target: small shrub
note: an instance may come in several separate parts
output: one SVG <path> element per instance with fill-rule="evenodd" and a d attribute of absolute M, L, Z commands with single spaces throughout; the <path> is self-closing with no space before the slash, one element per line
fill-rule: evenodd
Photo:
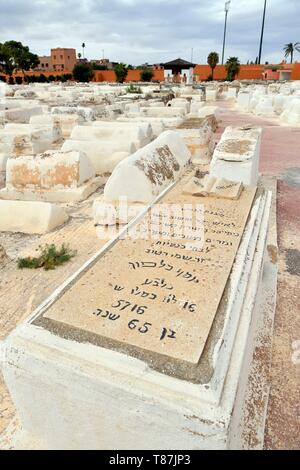
<path fill-rule="evenodd" d="M 126 88 L 126 92 L 128 93 L 137 94 L 142 94 L 142 92 L 141 88 L 132 84 L 130 84 L 130 86 Z"/>
<path fill-rule="evenodd" d="M 207 78 L 206 81 L 208 82 L 213 81 L 213 77 L 211 73 Z"/>
<path fill-rule="evenodd" d="M 122 63 L 118 63 L 120 64 L 115 65 L 114 70 L 116 77 L 116 81 L 119 83 L 124 83 L 128 74 L 129 67 Z"/>
<path fill-rule="evenodd" d="M 36 269 L 43 268 L 47 271 L 49 270 L 53 270 L 57 267 L 64 264 L 72 259 L 76 254 L 76 252 L 69 249 L 69 247 L 63 244 L 59 250 L 54 244 L 51 245 L 46 245 L 44 248 L 40 247 L 40 256 L 36 257 L 19 258 L 17 263 L 19 269 Z"/>
<path fill-rule="evenodd" d="M 76 81 L 84 83 L 90 82 L 93 78 L 94 74 L 94 71 L 90 64 L 84 64 L 86 63 L 81 64 L 76 64 L 73 70 L 73 76 Z"/>
<path fill-rule="evenodd" d="M 145 82 L 151 82 L 152 79 L 154 75 L 154 73 L 152 69 L 146 68 L 148 69 L 144 69 L 141 73 L 141 80 Z"/>
<path fill-rule="evenodd" d="M 46 83 L 48 82 L 48 78 L 43 74 L 41 74 L 38 78 L 38 82 L 42 83 Z"/>
<path fill-rule="evenodd" d="M 22 77 L 18 76 L 15 78 L 16 84 L 20 85 L 24 82 L 23 81 Z"/>
<path fill-rule="evenodd" d="M 55 81 L 55 76 L 54 75 L 50 75 L 49 78 L 49 82 L 51 82 Z"/>
<path fill-rule="evenodd" d="M 0 81 L 5 82 L 6 82 L 6 77 L 2 75 L 0 75 Z"/>
<path fill-rule="evenodd" d="M 10 75 L 8 82 L 10 85 L 14 85 L 15 83 L 14 78 L 11 76 Z"/>

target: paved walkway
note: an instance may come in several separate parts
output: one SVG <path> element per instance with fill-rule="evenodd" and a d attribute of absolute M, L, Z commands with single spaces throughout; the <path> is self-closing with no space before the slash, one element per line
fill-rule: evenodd
<path fill-rule="evenodd" d="M 265 174 L 276 176 L 278 180 L 277 209 L 279 256 L 279 269 L 277 305 L 273 343 L 273 355 L 271 371 L 271 392 L 268 410 L 265 438 L 265 448 L 270 450 L 289 449 L 300 449 L 300 297 L 299 293 L 300 285 L 300 127 L 296 128 L 280 126 L 277 120 L 267 120 L 246 114 L 242 114 L 233 109 L 232 105 L 225 102 L 220 102 L 222 123 L 218 133 L 222 134 L 223 128 L 230 125 L 255 124 L 263 127 L 260 171 Z M 298 340 L 298 358 L 293 348 Z"/>

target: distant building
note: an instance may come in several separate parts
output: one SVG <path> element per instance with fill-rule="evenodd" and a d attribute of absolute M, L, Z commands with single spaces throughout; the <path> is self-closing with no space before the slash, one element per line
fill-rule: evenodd
<path fill-rule="evenodd" d="M 39 56 L 39 64 L 36 68 L 35 70 L 38 71 L 45 72 L 49 72 L 53 71 L 52 60 L 51 56 Z"/>
<path fill-rule="evenodd" d="M 81 58 L 77 59 L 77 64 L 88 64 L 89 62 L 87 58 Z"/>
<path fill-rule="evenodd" d="M 65 71 L 69 72 L 72 71 L 77 62 L 76 50 L 74 49 L 62 48 L 54 48 L 56 49 L 51 49 L 51 57 L 53 69 L 55 71 L 63 72 Z"/>
<path fill-rule="evenodd" d="M 94 59 L 89 62 L 94 64 L 107 67 L 107 70 L 113 70 L 113 69 L 117 63 L 116 62 L 112 62 L 108 59 L 103 58 L 101 59 Z"/>
<path fill-rule="evenodd" d="M 189 84 L 193 84 L 194 73 L 194 69 L 196 66 L 196 64 L 187 61 L 180 58 L 163 64 L 160 64 L 164 69 L 165 80 L 169 82 L 181 82 Z"/>
<path fill-rule="evenodd" d="M 51 50 L 51 56 L 39 56 L 39 64 L 34 70 L 38 72 L 68 72 L 72 72 L 73 69 L 77 62 L 76 51 L 75 49 L 65 48 L 55 48 Z"/>

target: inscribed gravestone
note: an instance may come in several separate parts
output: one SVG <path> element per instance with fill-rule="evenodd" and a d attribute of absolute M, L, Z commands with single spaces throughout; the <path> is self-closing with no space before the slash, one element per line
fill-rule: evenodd
<path fill-rule="evenodd" d="M 180 186 L 171 192 L 162 202 L 170 204 L 180 203 L 192 205 L 191 231 L 194 235 L 194 242 L 201 242 L 200 232 L 194 228 L 200 213 L 198 205 L 203 205 L 204 221 L 204 244 L 199 243 L 193 246 L 185 239 L 178 240 L 176 231 L 180 226 L 181 217 L 175 214 L 171 217 L 170 230 L 164 233 L 161 227 L 153 234 L 156 239 L 121 240 L 76 282 L 45 314 L 45 318 L 130 345 L 177 359 L 197 364 L 200 358 L 226 285 L 252 204 L 256 189 L 246 187 L 238 200 L 220 199 L 209 197 L 196 197 L 182 193 Z M 146 234 L 150 215 L 135 227 L 135 233 Z M 154 214 L 152 220 L 161 219 L 160 215 Z"/>

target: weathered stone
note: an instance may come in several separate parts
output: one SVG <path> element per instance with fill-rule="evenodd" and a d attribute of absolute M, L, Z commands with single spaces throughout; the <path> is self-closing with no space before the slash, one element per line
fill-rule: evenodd
<path fill-rule="evenodd" d="M 190 153 L 177 132 L 173 131 L 167 131 L 160 135 L 158 138 L 123 161 L 116 167 L 112 175 L 109 179 L 104 190 L 104 196 L 106 201 L 117 201 L 120 196 L 126 196 L 129 201 L 146 202 L 150 202 L 169 185 L 178 179 L 191 158 Z"/>
<path fill-rule="evenodd" d="M 0 200 L 0 231 L 21 233 L 38 234 L 46 233 L 54 229 L 68 220 L 68 216 L 62 208 L 54 204 L 42 202 L 36 202 Z"/>

